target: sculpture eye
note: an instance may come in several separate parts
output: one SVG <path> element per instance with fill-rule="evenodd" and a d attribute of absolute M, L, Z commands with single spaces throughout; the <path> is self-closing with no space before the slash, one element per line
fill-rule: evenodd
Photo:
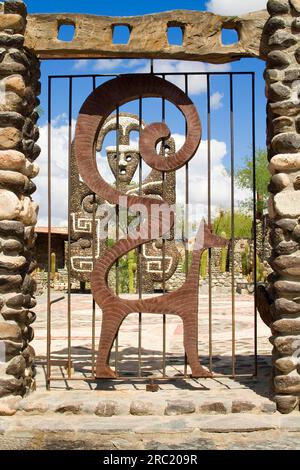
<path fill-rule="evenodd" d="M 113 154 L 113 158 L 116 159 L 117 159 L 117 154 Z"/>
<path fill-rule="evenodd" d="M 129 162 L 132 160 L 132 156 L 131 155 L 127 155 L 126 157 L 126 161 Z"/>

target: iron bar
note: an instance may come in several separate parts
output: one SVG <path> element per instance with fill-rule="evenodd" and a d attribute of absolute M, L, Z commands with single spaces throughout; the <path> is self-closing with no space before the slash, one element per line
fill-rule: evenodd
<path fill-rule="evenodd" d="M 152 58 L 150 61 L 150 73 L 153 74 L 154 72 L 154 61 Z"/>
<path fill-rule="evenodd" d="M 68 259 L 67 263 L 68 269 L 68 300 L 67 305 L 68 327 L 68 380 L 71 376 L 72 372 L 71 356 L 72 340 L 72 330 L 71 307 L 71 259 L 70 255 L 71 247 L 71 165 L 72 143 L 72 115 L 73 87 L 72 76 L 69 79 L 69 102 L 68 125 Z"/>
<path fill-rule="evenodd" d="M 166 375 L 166 341 L 167 323 L 166 316 L 164 313 L 163 318 L 163 377 L 167 376 Z M 163 295 L 166 291 L 165 270 L 165 263 L 166 245 L 166 241 L 163 235 L 162 240 L 162 273 L 163 283 L 162 281 Z M 166 105 L 165 98 L 162 98 L 162 122 L 165 123 L 166 117 Z M 166 176 L 164 170 L 162 173 L 162 194 L 164 199 L 165 190 L 165 186 Z M 165 141 L 163 138 L 162 143 L 162 158 L 165 158 Z M 165 79 L 165 75 L 162 75 L 162 78 Z"/>
<path fill-rule="evenodd" d="M 51 175 L 52 171 L 51 158 L 51 135 L 52 137 L 51 128 L 51 117 L 52 87 L 52 81 L 51 77 L 48 77 L 48 163 L 48 174 L 47 183 L 48 195 L 47 199 L 48 221 L 48 261 L 47 294 L 47 359 L 46 382 L 46 386 L 47 390 L 50 390 L 51 370 L 51 366 L 50 362 L 51 358 L 51 237 L 52 215 L 52 182 Z"/>
<path fill-rule="evenodd" d="M 93 295 L 92 298 L 92 376 L 95 377 L 95 354 L 96 342 L 95 338 L 96 334 L 96 305 Z M 96 258 L 96 245 L 95 247 L 96 239 L 96 207 L 97 209 L 96 200 L 96 196 L 93 192 L 93 202 L 92 225 L 92 255 L 93 269 L 94 269 Z M 93 77 L 93 81 L 92 86 L 94 92 L 96 88 L 96 77 Z"/>
<path fill-rule="evenodd" d="M 130 380 L 135 381 L 149 382 L 149 380 L 154 379 L 159 382 L 166 382 L 164 381 L 173 382 L 180 381 L 187 378 L 183 375 L 178 374 L 176 377 L 168 376 L 169 377 L 148 376 L 146 377 L 130 376 Z M 237 374 L 234 376 L 230 374 L 214 374 L 214 379 L 218 379 L 231 378 L 231 379 L 238 378 L 253 378 L 253 374 Z M 95 378 L 87 376 L 81 377 L 72 376 L 69 380 L 68 378 L 67 381 L 82 381 L 82 380 L 90 382 L 95 382 Z M 128 381 L 129 376 L 118 376 L 117 379 L 110 379 L 114 381 L 121 382 Z M 66 380 L 62 377 L 54 376 L 51 377 L 51 381 L 62 381 Z M 104 382 L 107 379 L 103 379 Z M 203 385 L 200 382 L 199 385 Z M 192 380 L 197 380 L 196 378 Z"/>
<path fill-rule="evenodd" d="M 257 234 L 256 215 L 257 211 L 256 192 L 256 131 L 255 127 L 256 117 L 255 94 L 255 75 L 256 74 L 252 73 L 252 137 L 252 151 L 253 173 L 253 230 L 254 246 L 254 250 L 253 257 L 254 255 L 253 265 L 254 277 L 253 275 L 254 285 L 254 363 L 254 376 L 258 376 L 258 355 L 257 320 L 258 322 L 257 313 Z"/>
<path fill-rule="evenodd" d="M 120 152 L 119 144 L 120 138 L 120 116 L 119 105 L 116 111 L 116 152 L 117 158 L 116 181 L 116 188 L 119 189 L 119 174 Z M 116 206 L 116 242 L 118 242 L 120 237 L 120 232 L 119 234 L 120 226 L 119 227 L 120 220 L 120 212 L 119 203 Z M 118 362 L 119 340 L 119 334 L 117 333 L 115 340 L 115 371 L 117 377 L 118 375 Z M 115 267 L 116 277 L 116 295 L 118 296 L 120 292 L 119 287 L 119 259 L 115 262 L 116 269 Z"/>
<path fill-rule="evenodd" d="M 210 77 L 208 74 L 207 79 L 207 167 L 208 189 L 208 224 L 210 227 L 212 223 L 211 206 L 211 94 Z M 213 370 L 213 325 L 212 302 L 212 250 L 213 249 L 209 248 L 208 253 L 208 279 L 209 283 L 208 290 L 208 297 L 209 319 L 209 369 L 211 373 Z"/>
<path fill-rule="evenodd" d="M 116 73 L 114 74 L 77 74 L 55 75 L 50 75 L 49 78 L 53 78 L 57 79 L 68 78 L 72 75 L 72 78 L 89 78 L 94 77 L 98 78 L 103 77 L 111 77 L 111 78 L 120 76 L 128 74 L 124 73 Z M 227 71 L 229 72 L 220 72 L 216 71 L 212 72 L 202 72 L 188 72 L 188 76 L 195 76 L 199 75 L 205 76 L 210 75 L 208 76 L 215 75 L 231 76 L 240 75 L 252 75 L 254 72 L 233 72 Z M 161 72 L 157 71 L 154 75 L 175 76 L 185 75 L 185 72 Z M 149 75 L 149 73 L 137 73 L 134 75 Z"/>
<path fill-rule="evenodd" d="M 142 357 L 141 353 L 142 349 L 142 314 L 143 313 L 139 312 L 139 317 L 138 322 L 139 320 L 138 333 L 138 373 L 139 377 L 142 377 L 142 370 L 141 365 L 142 361 Z M 138 270 L 137 275 L 138 287 L 138 291 L 139 299 L 142 300 L 142 278 L 143 280 L 142 273 L 142 245 L 139 245 L 138 250 Z M 143 195 L 142 194 L 142 183 L 143 175 L 142 170 L 143 172 L 142 159 L 140 154 L 139 156 L 139 196 Z M 141 96 L 139 99 L 139 137 L 140 137 L 142 129 L 143 104 Z"/>
<path fill-rule="evenodd" d="M 234 126 L 234 101 L 233 78 L 231 74 L 230 79 L 230 144 L 231 150 L 230 154 L 231 178 L 231 269 L 232 267 L 231 276 L 231 286 L 232 308 L 232 374 L 234 378 L 236 374 L 236 350 L 235 348 L 236 334 L 235 301 L 235 213 L 234 215 L 235 207 L 235 202 L 234 200 L 235 194 L 234 175 L 235 169 Z"/>
<path fill-rule="evenodd" d="M 185 229 L 185 273 L 187 279 L 189 269 L 189 248 L 188 244 L 189 238 L 189 163 L 187 162 L 185 166 L 185 219 L 184 223 Z M 185 74 L 185 91 L 186 95 L 189 95 L 189 89 L 188 76 L 189 75 Z M 188 365 L 187 356 L 185 352 L 184 357 L 184 376 L 187 376 L 187 367 Z M 187 138 L 187 134 L 188 130 L 187 126 L 187 122 L 185 122 L 185 138 Z"/>
<path fill-rule="evenodd" d="M 51 306 L 56 303 L 57 303 L 65 299 L 65 296 L 63 296 L 56 299 L 52 300 L 51 300 L 50 304 Z"/>

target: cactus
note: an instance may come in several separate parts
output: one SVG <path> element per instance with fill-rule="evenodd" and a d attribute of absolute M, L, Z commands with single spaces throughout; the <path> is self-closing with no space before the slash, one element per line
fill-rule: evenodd
<path fill-rule="evenodd" d="M 260 259 L 258 255 L 256 255 L 256 273 L 257 281 L 260 282 L 264 281 L 265 279 L 264 267 L 262 261 L 261 263 Z"/>
<path fill-rule="evenodd" d="M 247 244 L 246 243 L 244 252 L 242 254 L 242 273 L 244 276 L 248 276 L 250 273 L 251 268 L 250 267 L 250 258 L 249 260 L 250 254 L 249 245 Z"/>
<path fill-rule="evenodd" d="M 226 272 L 227 262 L 228 249 L 229 248 L 225 247 L 221 249 L 220 260 L 220 271 L 221 273 L 225 273 Z M 226 238 L 226 234 L 227 233 L 223 232 L 221 233 L 221 237 Z"/>
<path fill-rule="evenodd" d="M 202 279 L 205 279 L 207 277 L 207 273 L 208 255 L 208 250 L 205 250 L 202 255 L 201 259 L 201 263 L 200 274 Z"/>
<path fill-rule="evenodd" d="M 191 263 L 192 257 L 192 253 L 190 252 L 188 252 L 188 256 L 187 261 L 185 257 L 184 258 L 182 261 L 181 268 L 181 272 L 187 274 L 189 272 L 189 268 Z"/>
<path fill-rule="evenodd" d="M 130 295 L 135 293 L 135 275 L 137 268 L 136 260 L 136 256 L 135 251 L 132 251 L 128 253 L 128 287 Z"/>
<path fill-rule="evenodd" d="M 50 272 L 50 276 L 51 280 L 53 280 L 55 279 L 56 271 L 56 255 L 53 251 L 53 253 L 51 253 L 51 259 Z"/>

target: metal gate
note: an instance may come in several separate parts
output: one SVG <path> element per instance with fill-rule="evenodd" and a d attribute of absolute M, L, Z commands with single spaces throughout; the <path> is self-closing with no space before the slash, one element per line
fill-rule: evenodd
<path fill-rule="evenodd" d="M 80 89 L 83 96 L 87 96 L 101 84 L 121 74 L 63 75 L 49 76 L 48 81 L 48 273 L 47 296 L 47 349 L 46 368 L 47 388 L 54 381 L 71 380 L 95 381 L 95 365 L 101 318 L 101 314 L 90 294 L 85 297 L 76 297 L 73 287 L 71 259 L 71 235 L 72 214 L 71 205 L 72 193 L 71 171 L 73 131 L 77 110 L 74 104 L 77 85 L 82 82 Z M 252 303 L 252 349 L 249 354 L 247 367 L 239 367 L 236 314 L 237 310 L 235 234 L 235 156 L 237 143 L 235 129 L 236 86 L 242 79 L 249 103 L 249 113 L 246 119 L 253 163 L 253 190 L 252 199 L 253 221 L 256 221 L 255 126 L 255 74 L 251 72 L 154 72 L 152 61 L 149 73 L 178 83 L 189 96 L 190 86 L 200 80 L 205 90 L 205 105 L 197 106 L 204 129 L 204 137 L 207 147 L 205 151 L 205 165 L 207 173 L 207 211 L 205 215 L 208 224 L 212 226 L 214 215 L 212 204 L 212 194 L 215 188 L 212 170 L 212 160 L 214 156 L 212 88 L 215 77 L 226 81 L 228 92 L 225 103 L 228 108 L 228 119 L 225 123 L 229 132 L 229 174 L 228 179 L 230 199 L 230 254 L 226 264 L 231 286 L 227 297 L 226 312 L 227 321 L 230 326 L 230 338 L 231 350 L 225 367 L 219 366 L 220 356 L 216 354 L 216 349 L 220 349 L 215 338 L 214 323 L 215 313 L 218 309 L 217 300 L 218 296 L 213 287 L 213 248 L 208 251 L 207 293 L 201 297 L 202 307 L 199 321 L 205 320 L 205 330 L 200 328 L 199 343 L 202 362 L 217 377 L 223 376 L 235 377 L 256 375 L 258 366 L 257 349 L 256 277 L 257 263 L 256 223 L 253 223 L 252 239 L 253 287 L 254 293 Z M 53 241 L 52 229 L 53 207 L 52 201 L 54 189 L 52 175 L 53 147 L 53 101 L 57 84 L 65 89 L 67 98 L 68 168 L 68 205 L 66 218 L 68 223 L 68 238 L 66 250 L 67 286 L 66 305 L 57 303 L 64 297 L 55 295 L 53 298 L 51 264 Z M 130 349 L 120 352 L 119 336 L 116 337 L 111 362 L 115 369 L 119 380 L 151 380 L 155 379 L 174 380 L 183 379 L 189 377 L 189 370 L 184 354 L 177 356 L 168 352 L 168 327 L 169 317 L 163 315 L 161 320 L 156 315 L 154 330 L 161 330 L 161 350 L 154 352 L 153 366 L 143 345 L 144 337 L 143 332 L 145 315 L 138 312 L 127 329 L 136 332 L 136 343 L 129 346 L 134 349 L 133 369 L 123 370 L 122 361 Z M 182 241 L 184 245 L 184 257 L 182 271 L 186 276 L 189 268 L 189 252 L 188 245 L 189 237 L 191 190 L 191 164 L 186 164 L 181 180 L 182 194 Z M 65 348 L 59 350 L 56 346 L 55 320 L 53 312 L 55 304 L 65 311 L 60 321 L 64 323 L 65 333 L 64 338 Z M 142 250 L 137 252 L 136 281 L 135 288 L 138 297 L 143 298 Z M 165 100 L 156 101 L 156 108 L 162 122 L 168 122 L 169 107 Z M 115 147 L 119 160 L 120 144 L 117 134 L 123 110 L 116 109 L 116 140 Z M 95 235 L 97 195 L 93 194 L 91 217 L 92 223 L 91 233 Z M 135 103 L 140 126 L 145 117 L 144 113 L 145 107 L 143 98 Z M 143 164 L 141 158 L 137 170 L 137 191 L 141 193 L 143 181 Z M 120 294 L 120 265 L 116 262 L 115 273 L 115 293 Z M 86 344 L 80 349 L 80 324 L 84 319 L 85 339 Z M 92 265 L 96 262 L 97 247 L 95 245 L 95 237 L 92 237 Z M 120 234 L 120 214 L 116 209 L 116 241 Z M 79 300 L 85 304 L 81 317 L 79 312 L 75 313 Z M 160 291 L 167 291 L 164 272 Z M 179 338 L 182 333 L 178 324 L 173 324 Z M 162 265 L 165 266 L 165 251 L 163 242 L 162 252 L 164 257 Z M 217 336 L 221 334 L 219 323 Z"/>

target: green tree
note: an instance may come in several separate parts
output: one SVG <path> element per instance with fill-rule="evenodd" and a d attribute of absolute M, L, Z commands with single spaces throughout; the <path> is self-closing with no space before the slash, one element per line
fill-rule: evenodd
<path fill-rule="evenodd" d="M 252 216 L 248 215 L 243 212 L 234 212 L 234 238 L 252 238 Z M 213 232 L 218 235 L 223 236 L 225 232 L 227 238 L 231 238 L 231 215 L 230 211 L 221 211 L 218 216 L 214 219 L 213 224 Z"/>
<path fill-rule="evenodd" d="M 257 215 L 258 219 L 262 215 L 263 211 L 267 206 L 268 194 L 268 187 L 270 180 L 270 174 L 268 170 L 267 150 L 258 149 L 255 156 L 256 164 L 256 193 Z M 245 157 L 243 167 L 239 168 L 236 173 L 236 179 L 237 185 L 241 188 L 253 191 L 253 160 L 249 157 Z M 241 207 L 248 210 L 251 210 L 253 202 L 251 198 L 242 203 Z"/>

